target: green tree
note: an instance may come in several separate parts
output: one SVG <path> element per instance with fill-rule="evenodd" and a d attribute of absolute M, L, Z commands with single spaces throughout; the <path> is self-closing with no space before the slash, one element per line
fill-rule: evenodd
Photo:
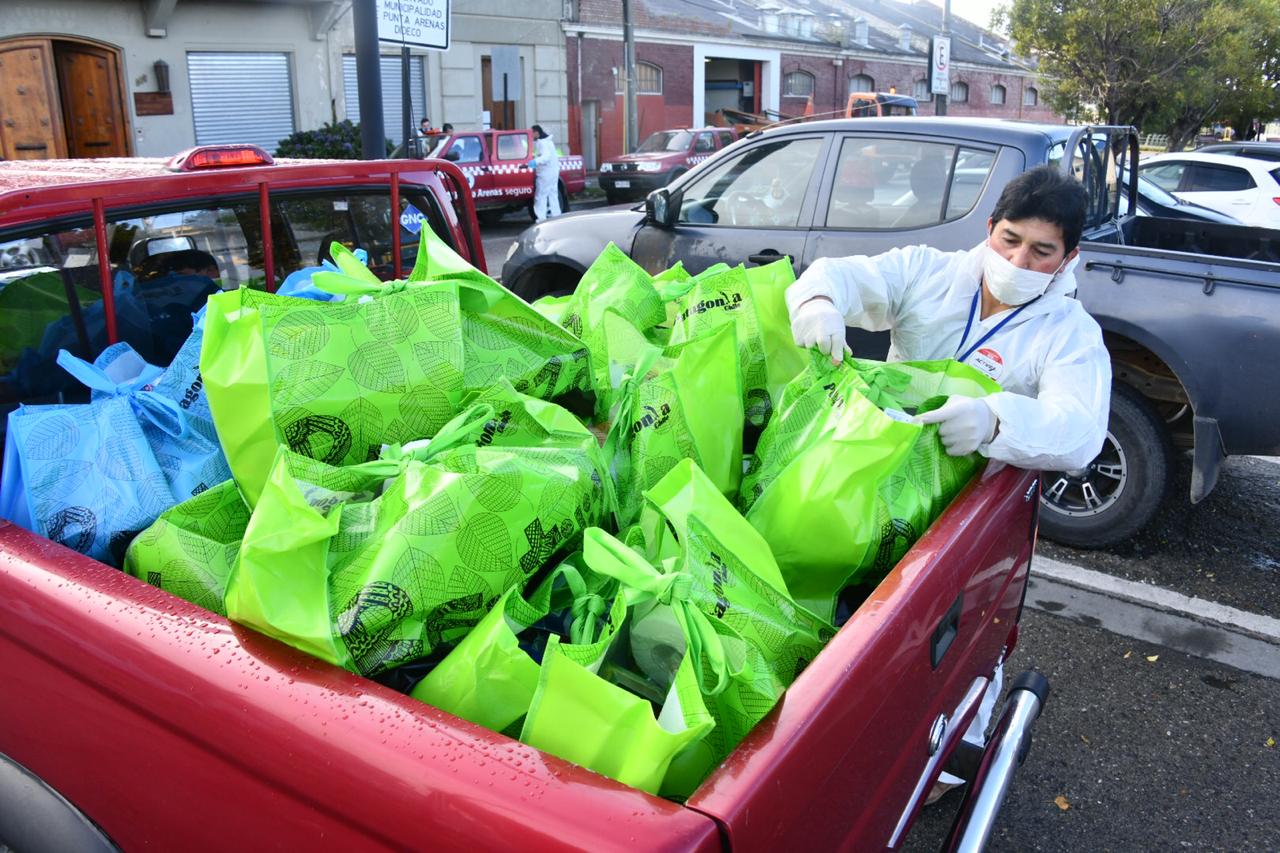
<path fill-rule="evenodd" d="M 1223 64 L 1231 64 L 1233 79 L 1240 79 L 1257 67 L 1244 59 L 1247 52 L 1236 43 L 1248 40 L 1241 24 L 1241 8 L 1256 5 L 1275 7 L 1280 0 L 1015 0 L 1000 13 L 1021 53 L 1038 56 L 1041 72 L 1052 81 L 1049 102 L 1060 112 L 1100 120 L 1110 124 L 1133 124 L 1148 130 L 1170 128 L 1178 118 L 1178 109 L 1213 98 L 1212 83 L 1223 80 Z M 1214 105 L 1196 107 L 1212 114 Z M 1182 124 L 1192 121 L 1190 114 L 1181 116 Z"/>

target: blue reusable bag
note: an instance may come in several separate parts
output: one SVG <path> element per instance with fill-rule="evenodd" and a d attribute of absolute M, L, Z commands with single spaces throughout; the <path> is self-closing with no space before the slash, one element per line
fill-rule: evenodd
<path fill-rule="evenodd" d="M 92 365 L 61 351 L 57 363 L 92 390 L 91 403 L 79 405 L 22 406 L 9 415 L 0 492 L 0 512 L 17 524 L 103 562 L 118 566 L 131 539 L 167 508 L 231 476 L 213 432 L 197 373 L 201 330 L 197 328 L 169 369 L 163 371 L 143 361 L 125 342 L 108 347 Z M 199 427 L 203 416 L 208 434 Z"/>
<path fill-rule="evenodd" d="M 330 260 L 325 260 L 321 265 L 299 269 L 288 275 L 278 289 L 276 294 L 321 301 L 344 301 L 346 297 L 342 294 L 334 294 L 316 287 L 311 280 L 314 273 L 321 272 L 341 272 L 340 268 Z M 367 264 L 368 254 L 366 250 L 357 247 L 352 253 L 356 259 L 362 263 Z"/>

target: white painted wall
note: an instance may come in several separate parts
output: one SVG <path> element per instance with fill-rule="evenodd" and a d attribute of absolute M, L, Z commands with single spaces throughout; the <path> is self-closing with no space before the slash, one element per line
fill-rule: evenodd
<path fill-rule="evenodd" d="M 185 57 L 188 50 L 284 51 L 291 54 L 294 95 L 295 128 L 314 129 L 342 112 L 341 60 L 337 34 L 312 39 L 309 6 L 296 4 L 218 2 L 214 0 L 179 0 L 169 20 L 165 38 L 147 37 L 141 1 L 107 0 L 43 0 L 17 3 L 7 0 L 0 16 L 0 39 L 22 35 L 71 35 L 95 39 L 122 49 L 127 108 L 137 156 L 166 156 L 195 144 Z M 169 64 L 174 113 L 170 116 L 138 116 L 134 113 L 132 92 L 155 92 L 153 64 L 161 58 Z M 351 28 L 349 12 L 344 18 L 347 29 Z"/>

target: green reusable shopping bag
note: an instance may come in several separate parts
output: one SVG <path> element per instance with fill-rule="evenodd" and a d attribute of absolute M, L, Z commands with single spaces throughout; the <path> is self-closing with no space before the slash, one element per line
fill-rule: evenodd
<path fill-rule="evenodd" d="M 571 560 L 554 569 L 529 598 L 522 597 L 519 588 L 510 588 L 474 629 L 410 692 L 414 698 L 496 731 L 504 731 L 523 719 L 536 692 L 541 664 L 550 637 L 557 637 L 558 652 L 594 673 L 626 616 L 626 604 L 614 579 L 587 570 Z"/>
<path fill-rule="evenodd" d="M 666 310 L 650 275 L 618 248 L 614 243 L 610 242 L 583 275 L 574 292 L 563 304 L 559 312 L 558 322 L 586 344 L 592 361 L 593 386 L 596 396 L 596 417 L 603 420 L 609 412 L 613 387 L 610 381 L 610 347 L 613 337 L 607 334 L 604 319 L 607 311 L 625 320 L 639 331 L 644 332 L 663 322 L 666 316 Z"/>
<path fill-rule="evenodd" d="M 795 602 L 766 543 L 692 460 L 684 460 L 645 494 L 645 507 L 638 526 L 645 544 L 642 552 L 650 556 L 678 550 L 679 558 L 663 562 L 664 571 L 680 572 L 692 578 L 691 600 L 709 617 L 724 623 L 742 643 L 729 645 L 733 673 L 726 690 L 712 692 L 704 682 L 705 701 L 718 725 L 702 740 L 675 759 L 662 793 L 687 797 L 707 775 L 773 707 L 785 690 L 835 633 L 834 626 Z M 632 638 L 644 630 L 644 623 L 633 618 Z M 650 655 L 654 666 L 660 665 L 661 655 Z"/>
<path fill-rule="evenodd" d="M 935 426 L 912 423 L 911 415 L 938 407 L 950 393 L 979 396 L 999 390 L 999 386 L 969 366 L 951 361 L 882 364 L 848 361 L 834 367 L 827 357 L 814 353 L 810 367 L 785 388 L 779 410 L 762 435 L 750 468 L 744 475 L 739 503 L 748 521 L 768 543 L 796 600 L 825 618 L 831 619 L 839 592 L 851 584 L 882 579 L 984 463 L 980 454 L 953 458 L 945 453 Z"/>
<path fill-rule="evenodd" d="M 617 491 L 619 530 L 633 522 L 642 506 L 642 492 L 657 482 L 683 458 L 694 459 L 724 494 L 736 494 L 742 471 L 742 394 L 734 324 L 722 324 L 697 339 L 664 348 L 636 339 L 624 344 L 626 325 L 606 322 L 619 350 L 634 344 L 640 354 L 618 389 L 605 449 Z"/>
<path fill-rule="evenodd" d="M 461 639 L 508 589 L 520 586 L 558 553 L 572 547 L 583 529 L 602 520 L 609 508 L 599 447 L 593 435 L 566 413 L 531 447 L 517 417 L 502 423 L 502 411 L 485 401 L 471 406 L 428 441 L 386 449 L 381 459 L 340 469 L 281 449 L 250 520 L 225 598 L 228 617 L 364 676 L 377 674 Z M 530 407 L 551 405 L 534 400 Z"/>
<path fill-rule="evenodd" d="M 630 548 L 597 527 L 583 534 L 583 563 L 592 570 L 620 579 L 631 606 L 645 608 L 648 618 L 661 619 L 676 630 L 684 645 L 665 684 L 658 684 L 636 669 L 628 654 L 630 643 L 616 639 L 597 674 L 562 652 L 554 637 L 549 644 L 519 740 L 525 743 L 649 793 L 658 792 L 674 758 L 706 736 L 716 726 L 704 702 L 702 683 L 714 691 L 726 690 L 731 676 L 730 645 L 740 647 L 742 641 L 723 623 L 706 616 L 692 600 L 694 588 L 689 575 L 663 574 Z"/>
<path fill-rule="evenodd" d="M 214 295 L 209 299 L 200 365 L 216 430 L 235 478 L 250 506 L 255 503 L 280 445 L 330 465 L 346 465 L 374 459 L 384 443 L 401 443 L 432 435 L 455 414 L 465 389 L 458 293 L 426 288 L 388 290 L 372 301 L 327 303 L 242 289 Z"/>
<path fill-rule="evenodd" d="M 226 616 L 223 600 L 228 579 L 237 559 L 242 539 L 250 517 L 250 511 L 232 480 L 228 480 L 167 510 L 150 526 L 135 538 L 126 553 L 123 568 L 125 572 L 215 613 Z"/>
<path fill-rule="evenodd" d="M 674 299 L 676 310 L 671 325 L 671 344 L 684 342 L 724 323 L 736 324 L 743 379 L 745 414 L 749 425 L 763 429 L 773 408 L 773 400 L 780 396 L 782 387 L 808 364 L 803 350 L 796 346 L 792 337 L 784 301 L 785 288 L 795 280 L 790 261 L 783 259 L 767 266 L 746 268 L 741 265 L 712 274 L 704 273 L 687 282 L 688 290 Z"/>

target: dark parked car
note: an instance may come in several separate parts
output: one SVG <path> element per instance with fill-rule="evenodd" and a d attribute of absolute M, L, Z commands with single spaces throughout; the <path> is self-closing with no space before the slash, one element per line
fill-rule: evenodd
<path fill-rule="evenodd" d="M 1208 153 L 1241 156 L 1276 162 L 1280 162 L 1280 142 L 1224 142 L 1208 144 L 1195 149 L 1195 153 Z"/>
<path fill-rule="evenodd" d="M 566 217 L 526 230 L 504 265 L 503 280 L 527 298 L 569 290 L 603 245 L 611 240 L 654 273 L 680 260 L 695 273 L 717 262 L 762 264 L 790 255 L 799 273 L 819 257 L 878 253 L 897 246 L 922 243 L 946 250 L 970 249 L 984 238 L 989 213 L 1006 182 L 1032 165 L 1058 162 L 1084 179 L 1093 199 L 1077 272 L 1079 298 L 1104 329 L 1115 377 L 1108 442 L 1099 458 L 1084 470 L 1045 474 L 1043 532 L 1064 543 L 1095 548 L 1125 539 L 1146 524 L 1157 511 L 1170 477 L 1172 448 L 1195 450 L 1190 499 L 1196 503 L 1211 492 L 1226 454 L 1280 455 L 1280 374 L 1271 368 L 1280 342 L 1280 231 L 1196 220 L 1137 216 L 1107 179 L 1137 160 L 1136 138 L 1126 129 L 1091 129 L 982 120 L 925 117 L 856 119 L 801 124 L 757 133 L 649 197 L 646 206 Z M 888 338 L 850 332 L 855 353 L 883 358 Z"/>

